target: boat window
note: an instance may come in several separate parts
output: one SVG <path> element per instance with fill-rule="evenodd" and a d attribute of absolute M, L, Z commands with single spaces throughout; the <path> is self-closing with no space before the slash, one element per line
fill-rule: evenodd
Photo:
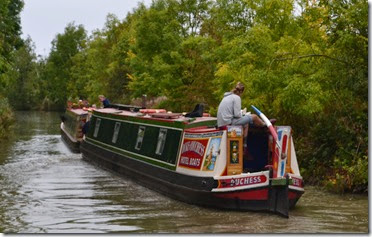
<path fill-rule="evenodd" d="M 116 143 L 117 139 L 118 139 L 118 135 L 120 130 L 121 123 L 120 122 L 116 122 L 115 124 L 113 136 L 112 141 L 112 143 Z"/>
<path fill-rule="evenodd" d="M 162 127 L 159 131 L 158 139 L 156 149 L 155 154 L 160 155 L 162 154 L 164 147 L 167 133 L 167 129 L 163 128 Z"/>
<path fill-rule="evenodd" d="M 136 150 L 140 150 L 142 145 L 144 135 L 145 131 L 145 127 L 144 126 L 140 126 L 138 130 L 137 139 L 135 147 Z"/>
<path fill-rule="evenodd" d="M 101 121 L 100 117 L 99 119 L 98 117 L 95 124 L 95 128 L 93 136 L 96 137 L 97 137 L 98 134 Z"/>

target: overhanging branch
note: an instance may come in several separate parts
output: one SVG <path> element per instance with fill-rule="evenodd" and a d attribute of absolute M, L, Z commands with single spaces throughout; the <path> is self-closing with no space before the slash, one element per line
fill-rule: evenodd
<path fill-rule="evenodd" d="M 336 61 L 346 64 L 348 64 L 348 62 L 335 58 L 331 57 L 327 55 L 321 54 L 308 54 L 310 55 L 305 55 L 295 56 L 283 58 L 276 58 L 272 60 L 275 61 L 282 61 L 298 59 L 312 57 L 323 57 Z"/>

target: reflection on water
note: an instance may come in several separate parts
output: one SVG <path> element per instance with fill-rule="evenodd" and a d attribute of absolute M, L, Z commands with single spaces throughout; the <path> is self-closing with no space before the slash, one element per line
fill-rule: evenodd
<path fill-rule="evenodd" d="M 8 140 L 1 143 L 0 162 L 0 231 L 7 233 L 180 233 L 336 233 L 340 232 L 351 233 L 368 233 L 368 197 L 359 195 L 334 195 L 319 190 L 315 187 L 306 187 L 306 193 L 287 219 L 266 213 L 234 212 L 207 209 L 183 203 L 170 199 L 138 185 L 134 182 L 97 167 L 81 159 L 81 155 L 71 153 L 61 141 L 59 133 L 59 113 L 19 112 L 17 116 L 17 125 Z"/>

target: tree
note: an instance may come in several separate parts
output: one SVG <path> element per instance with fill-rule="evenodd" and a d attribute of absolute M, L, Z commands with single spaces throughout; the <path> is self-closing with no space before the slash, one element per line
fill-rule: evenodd
<path fill-rule="evenodd" d="M 20 17 L 19 15 L 22 9 L 24 4 L 22 0 L 4 0 L 0 2 L 0 93 L 5 93 L 7 87 L 11 80 L 7 73 L 11 70 L 12 66 L 12 62 L 11 53 L 15 50 L 22 46 L 23 43 L 20 37 L 21 32 Z"/>
<path fill-rule="evenodd" d="M 13 71 L 13 62 L 12 53 L 21 47 L 23 43 L 20 37 L 21 32 L 20 19 L 19 15 L 23 7 L 23 0 L 2 0 L 0 3 L 0 138 L 4 137 L 8 134 L 10 127 L 14 120 L 13 113 L 6 97 L 4 96 L 8 95 L 8 88 L 11 84 L 13 79 L 12 75 Z"/>
<path fill-rule="evenodd" d="M 24 45 L 20 48 L 13 52 L 12 56 L 14 60 L 14 66 L 12 72 L 12 80 L 10 84 L 7 89 L 7 93 L 10 103 L 15 109 L 20 110 L 25 110 L 33 108 L 40 102 L 40 97 L 41 85 L 37 73 L 38 67 L 37 69 L 36 55 L 34 51 L 34 46 L 30 37 L 24 41 Z"/>
<path fill-rule="evenodd" d="M 153 2 L 152 6 L 148 10 L 142 9 L 141 14 L 137 15 L 135 20 L 132 26 L 135 27 L 134 34 L 130 40 L 127 60 L 133 72 L 129 74 L 130 81 L 128 86 L 133 92 L 133 98 L 140 97 L 144 94 L 150 97 L 164 95 L 163 83 L 169 81 L 175 69 L 173 66 L 173 53 L 179 49 L 181 41 L 181 26 L 177 19 L 177 2 L 170 0 L 168 1 L 159 1 Z M 167 74 L 163 74 L 164 70 Z"/>
<path fill-rule="evenodd" d="M 20 14 L 21 10 L 23 9 L 24 3 L 22 0 L 3 0 L 0 4 L 0 55 L 6 58 L 9 57 L 9 54 L 16 49 L 22 46 L 23 43 L 20 37 L 21 33 Z"/>
<path fill-rule="evenodd" d="M 63 34 L 58 34 L 52 42 L 52 48 L 49 56 L 47 60 L 43 77 L 45 81 L 45 88 L 48 92 L 46 96 L 55 109 L 59 109 L 64 108 L 66 102 L 70 95 L 69 91 L 74 87 L 74 83 L 71 79 L 70 71 L 73 65 L 72 57 L 84 49 L 86 41 L 86 31 L 82 25 L 76 26 L 72 22 L 66 26 Z"/>

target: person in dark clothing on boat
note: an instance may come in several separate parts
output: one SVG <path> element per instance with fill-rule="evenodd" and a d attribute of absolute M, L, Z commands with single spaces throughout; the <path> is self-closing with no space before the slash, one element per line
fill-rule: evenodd
<path fill-rule="evenodd" d="M 248 134 L 248 128 L 249 124 L 254 125 L 258 127 L 262 127 L 266 124 L 255 114 L 248 114 L 242 115 L 241 108 L 241 96 L 245 89 L 244 85 L 240 82 L 238 82 L 233 90 L 225 93 L 223 98 L 219 105 L 217 115 L 217 125 L 219 128 L 223 127 L 227 125 L 239 125 L 243 126 L 244 146 L 246 146 L 246 141 Z"/>
<path fill-rule="evenodd" d="M 90 121 L 88 121 L 83 125 L 82 130 L 83 134 L 86 135 L 88 133 L 89 129 Z"/>
<path fill-rule="evenodd" d="M 99 95 L 99 99 L 101 102 L 103 106 L 103 108 L 107 108 L 110 107 L 110 103 L 108 99 L 103 95 Z"/>

